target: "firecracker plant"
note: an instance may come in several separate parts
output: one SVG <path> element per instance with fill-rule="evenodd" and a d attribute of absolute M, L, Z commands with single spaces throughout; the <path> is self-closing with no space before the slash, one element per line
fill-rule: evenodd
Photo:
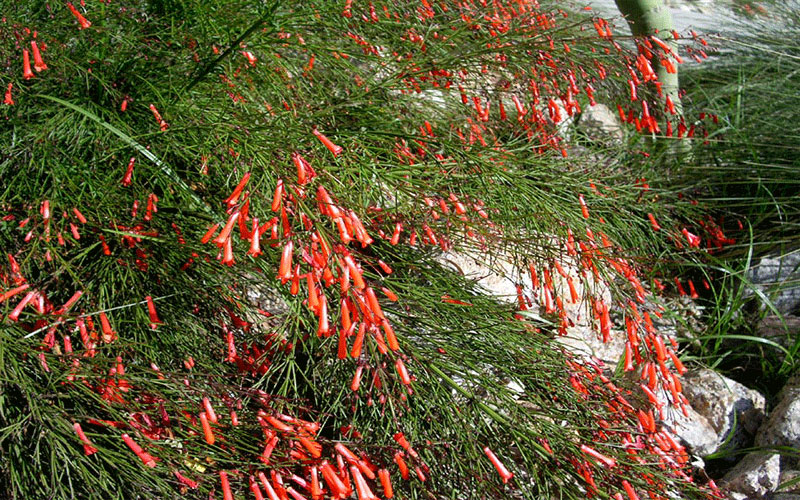
<path fill-rule="evenodd" d="M 691 200 L 658 188 L 658 170 L 646 179 L 622 155 L 570 138 L 570 122 L 599 101 L 618 112 L 631 132 L 690 141 L 704 129 L 678 115 L 669 97 L 659 97 L 655 67 L 673 68 L 685 57 L 704 57 L 697 35 L 673 33 L 683 52 L 657 38 L 630 39 L 585 8 L 525 0 L 328 0 L 297 2 L 87 0 L 80 3 L 24 0 L 5 6 L 0 26 L 3 102 L 0 106 L 0 482 L 10 498 L 244 498 L 265 499 L 402 498 L 708 498 L 716 494 L 714 483 L 694 479 L 686 451 L 663 422 L 670 412 L 685 411 L 678 344 L 653 327 L 664 311 L 658 297 L 665 286 L 696 296 L 695 284 L 657 275 L 659 258 L 668 260 L 730 241 L 710 219 L 700 226 Z M 618 368 L 568 353 L 555 339 L 583 323 L 604 340 L 625 338 L 625 356 Z M 518 291 L 509 302 L 488 296 L 447 261 L 454 255 L 472 255 L 489 267 L 502 260 Z"/>

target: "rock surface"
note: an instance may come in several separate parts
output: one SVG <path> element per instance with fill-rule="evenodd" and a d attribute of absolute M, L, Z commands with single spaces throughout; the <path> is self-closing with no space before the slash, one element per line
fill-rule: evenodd
<path fill-rule="evenodd" d="M 756 446 L 784 446 L 800 448 L 800 386 L 786 387 L 781 393 L 781 399 L 771 413 L 766 421 L 759 430 L 755 440 Z M 796 457 L 784 456 L 784 467 L 789 468 L 797 466 L 799 461 Z"/>
<path fill-rule="evenodd" d="M 710 454 L 717 450 L 721 443 L 716 431 L 708 420 L 689 406 L 687 409 L 688 417 L 679 411 L 672 409 L 666 412 L 664 422 L 685 445 L 689 453 L 696 456 L 705 456 Z"/>
<path fill-rule="evenodd" d="M 584 133 L 589 139 L 604 142 L 615 144 L 621 143 L 624 138 L 624 129 L 617 114 L 607 106 L 601 103 L 598 103 L 593 106 L 588 106 L 583 110 L 577 123 L 578 130 Z"/>
<path fill-rule="evenodd" d="M 756 334 L 762 338 L 774 342 L 787 350 L 791 348 L 800 332 L 800 316 L 790 315 L 779 316 L 771 314 L 761 319 L 756 326 Z M 775 348 L 775 352 L 782 361 L 785 357 L 785 353 Z"/>
<path fill-rule="evenodd" d="M 687 409 L 688 416 L 671 409 L 665 413 L 664 423 L 682 440 L 691 454 L 695 456 L 703 457 L 722 450 L 731 451 L 751 446 L 760 424 L 764 421 L 766 401 L 761 394 L 715 372 L 707 369 L 695 369 L 684 375 L 682 382 L 684 393 L 690 404 Z"/>
<path fill-rule="evenodd" d="M 721 482 L 720 487 L 727 491 L 729 498 L 737 500 L 764 498 L 776 489 L 779 483 L 780 465 L 780 457 L 776 454 L 749 453 L 736 466 L 727 473 Z"/>
<path fill-rule="evenodd" d="M 782 469 L 780 475 L 779 484 L 782 485 L 791 481 L 798 481 L 788 486 L 784 487 L 780 489 L 780 493 L 793 494 L 800 494 L 800 470 Z"/>
<path fill-rule="evenodd" d="M 751 446 L 754 437 L 765 417 L 766 403 L 765 398 L 758 392 L 708 369 L 696 369 L 685 374 L 682 381 L 685 395 L 696 412 L 705 418 L 715 432 L 717 444 L 716 452 L 725 442 L 724 449 L 729 451 Z"/>
<path fill-rule="evenodd" d="M 792 314 L 800 308 L 800 251 L 795 251 L 784 255 L 765 257 L 760 260 L 758 264 L 752 267 L 748 273 L 748 278 L 753 284 L 770 297 L 773 304 L 781 314 Z"/>
<path fill-rule="evenodd" d="M 556 273 L 551 273 L 555 289 L 561 291 L 564 298 L 564 308 L 571 325 L 566 330 L 566 335 L 557 337 L 557 341 L 563 345 L 572 353 L 584 359 L 597 358 L 613 368 L 624 354 L 625 336 L 621 331 L 612 331 L 610 342 L 602 342 L 592 317 L 585 312 L 590 308 L 586 298 L 587 286 L 593 296 L 602 298 L 606 303 L 611 303 L 611 292 L 605 284 L 599 284 L 590 277 L 586 278 L 577 271 L 577 265 L 565 258 L 560 264 L 567 275 L 571 277 L 579 299 L 574 303 L 566 298 L 570 295 L 564 292 L 568 289 L 567 279 Z M 450 251 L 442 255 L 440 259 L 442 264 L 451 268 L 476 282 L 486 292 L 499 300 L 509 303 L 517 303 L 517 289 L 515 285 L 520 284 L 526 297 L 532 298 L 532 306 L 528 312 L 535 316 L 540 309 L 541 296 L 539 291 L 533 292 L 530 277 L 527 270 L 519 271 L 525 266 L 515 266 L 510 259 L 498 258 L 488 261 L 482 256 Z"/>

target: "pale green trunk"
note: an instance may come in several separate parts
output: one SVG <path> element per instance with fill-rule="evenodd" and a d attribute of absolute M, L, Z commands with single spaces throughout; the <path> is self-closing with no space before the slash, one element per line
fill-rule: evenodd
<path fill-rule="evenodd" d="M 678 46 L 672 35 L 673 27 L 672 17 L 669 9 L 662 0 L 615 0 L 618 9 L 625 17 L 628 23 L 632 34 L 637 37 L 657 36 L 667 44 L 673 52 L 677 54 Z M 672 59 L 676 69 L 676 73 L 668 73 L 665 67 L 661 65 L 658 57 L 654 57 L 650 62 L 661 84 L 663 96 L 660 101 L 662 110 L 666 98 L 668 95 L 675 105 L 677 113 L 675 117 L 669 117 L 673 124 L 677 125 L 677 119 L 682 115 L 682 107 L 679 92 L 678 64 Z M 687 141 L 680 141 L 677 150 L 685 153 L 689 147 Z M 652 52 L 661 51 L 657 46 Z"/>

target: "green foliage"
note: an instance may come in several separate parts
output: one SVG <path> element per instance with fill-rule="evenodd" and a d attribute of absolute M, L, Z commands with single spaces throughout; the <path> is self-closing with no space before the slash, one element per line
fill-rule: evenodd
<path fill-rule="evenodd" d="M 713 279 L 714 290 L 709 305 L 708 330 L 702 333 L 702 347 L 698 353 L 704 361 L 736 377 L 754 381 L 769 394 L 775 394 L 791 374 L 797 370 L 800 340 L 786 325 L 785 341 L 761 338 L 756 327 L 767 315 L 778 314 L 770 300 L 784 288 L 798 286 L 791 280 L 760 288 L 749 281 L 748 273 L 762 256 L 787 253 L 797 247 L 797 223 L 800 212 L 798 196 L 798 150 L 800 146 L 800 129 L 797 116 L 800 92 L 800 49 L 796 42 L 800 21 L 796 1 L 786 5 L 773 5 L 763 12 L 751 11 L 751 16 L 734 22 L 711 41 L 723 48 L 709 63 L 683 69 L 683 76 L 687 94 L 697 108 L 719 116 L 719 126 L 709 137 L 709 144 L 695 152 L 694 161 L 683 169 L 676 183 L 692 189 L 711 210 L 724 215 L 727 229 L 732 231 L 739 223 L 747 225 L 745 233 L 714 258 L 704 272 Z"/>
<path fill-rule="evenodd" d="M 686 478 L 686 453 L 654 421 L 658 411 L 598 363 L 573 358 L 552 340 L 575 319 L 610 335 L 610 312 L 634 322 L 628 340 L 640 365 L 653 367 L 648 385 L 666 392 L 665 411 L 682 406 L 672 374 L 677 354 L 644 326 L 641 313 L 661 314 L 648 282 L 653 263 L 693 255 L 679 229 L 698 209 L 665 188 L 626 157 L 567 146 L 557 128 L 595 98 L 612 103 L 627 85 L 627 66 L 635 59 L 606 36 L 585 36 L 595 20 L 527 2 L 481 3 L 317 2 L 168 1 L 109 3 L 89 0 L 82 11 L 92 24 L 79 31 L 81 19 L 62 4 L 19 2 L 5 11 L 0 31 L 12 104 L 1 107 L 0 244 L 9 261 L 0 271 L 3 293 L 25 283 L 31 287 L 0 303 L 0 477 L 11 498 L 148 498 L 218 494 L 228 476 L 236 496 L 246 495 L 256 478 L 299 490 L 329 464 L 345 458 L 339 443 L 361 455 L 347 460 L 354 483 L 377 468 L 391 468 L 396 491 L 409 498 L 584 497 L 589 490 L 605 498 L 632 489 L 697 499 L 709 494 Z M 517 270 L 506 273 L 522 287 L 516 307 L 489 297 L 443 262 L 449 250 L 510 261 Z M 33 30 L 48 68 L 27 79 L 20 76 L 22 50 L 32 50 Z M 491 448 L 516 476 L 501 482 L 484 448 Z M 561 262 L 584 287 L 583 297 L 571 297 Z M 394 463 L 403 455 L 417 478 L 401 480 Z M 98 452 L 88 454 L 72 425 L 78 423 Z M 212 415 L 203 398 L 220 414 L 211 436 L 201 423 Z M 124 432 L 156 461 L 124 444 Z M 541 284 L 530 285 L 529 266 L 541 273 Z M 328 476 L 325 495 L 341 496 Z M 420 456 L 402 444 L 401 431 Z M 663 227 L 653 232 L 648 213 Z M 71 309 L 61 306 L 81 292 Z M 665 116 L 653 106 L 653 122 Z"/>

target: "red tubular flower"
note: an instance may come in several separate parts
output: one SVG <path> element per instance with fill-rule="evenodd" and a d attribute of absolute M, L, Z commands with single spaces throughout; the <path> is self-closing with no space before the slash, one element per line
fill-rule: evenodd
<path fill-rule="evenodd" d="M 154 458 L 148 453 L 143 450 L 128 434 L 122 434 L 122 439 L 128 446 L 146 466 L 152 468 L 156 467 L 156 462 Z"/>
<path fill-rule="evenodd" d="M 601 304 L 601 314 L 600 321 L 601 333 L 603 342 L 607 342 L 610 338 L 610 333 L 611 325 L 608 305 L 603 302 Z"/>
<path fill-rule="evenodd" d="M 685 237 L 689 245 L 696 248 L 700 246 L 701 238 L 691 233 L 684 227 L 681 232 Z"/>
<path fill-rule="evenodd" d="M 353 465 L 350 466 L 350 471 L 355 483 L 357 493 L 360 500 L 372 500 L 377 498 L 371 491 L 366 481 L 357 467 Z"/>
<path fill-rule="evenodd" d="M 15 104 L 12 98 L 12 94 L 13 82 L 10 82 L 7 87 L 7 89 L 4 98 L 4 104 L 7 105 L 13 105 Z"/>
<path fill-rule="evenodd" d="M 386 287 L 382 287 L 381 289 L 382 291 L 391 302 L 397 302 L 398 298 L 396 294 L 387 288 Z"/>
<path fill-rule="evenodd" d="M 331 491 L 331 494 L 335 497 L 345 498 L 349 490 L 337 475 L 333 467 L 327 461 L 323 461 L 320 466 L 320 470 L 326 483 Z"/>
<path fill-rule="evenodd" d="M 196 489 L 198 487 L 198 483 L 184 476 L 177 470 L 175 469 L 174 474 L 179 482 L 184 485 L 192 489 Z"/>
<path fill-rule="evenodd" d="M 631 97 L 631 101 L 636 101 L 637 99 L 636 85 L 634 81 L 632 80 L 628 80 Z"/>
<path fill-rule="evenodd" d="M 284 191 L 284 187 L 282 179 L 278 179 L 274 193 L 273 200 L 271 206 L 271 210 L 276 213 L 280 208 Z"/>
<path fill-rule="evenodd" d="M 398 244 L 400 235 L 402 231 L 403 227 L 401 223 L 396 223 L 394 231 L 391 239 L 390 242 L 391 245 L 396 245 Z"/>
<path fill-rule="evenodd" d="M 329 151 L 336 157 L 343 152 L 343 147 L 336 145 L 328 138 L 317 130 L 315 127 L 312 132 Z"/>
<path fill-rule="evenodd" d="M 378 319 L 383 319 L 385 318 L 374 291 L 371 287 L 365 287 L 364 292 L 368 301 L 369 308 Z"/>
<path fill-rule="evenodd" d="M 681 361 L 671 349 L 666 352 L 673 362 L 673 363 L 678 374 L 683 375 L 687 370 Z"/>
<path fill-rule="evenodd" d="M 383 329 L 386 335 L 388 345 L 391 350 L 395 351 L 399 350 L 399 344 L 395 335 L 395 333 L 387 319 L 383 319 L 382 324 Z"/>
<path fill-rule="evenodd" d="M 359 461 L 359 457 L 354 454 L 354 453 L 341 443 L 337 443 L 334 448 L 337 453 L 339 454 L 349 462 L 351 463 L 355 463 Z"/>
<path fill-rule="evenodd" d="M 222 230 L 219 234 L 213 241 L 218 247 L 222 247 L 228 240 L 236 222 L 240 215 L 240 212 L 236 212 L 231 214 L 226 224 Z"/>
<path fill-rule="evenodd" d="M 581 445 L 581 451 L 590 456 L 594 458 L 609 468 L 612 468 L 616 466 L 616 461 L 612 458 L 608 457 L 585 445 Z"/>
<path fill-rule="evenodd" d="M 260 241 L 259 222 L 259 218 L 254 218 L 253 223 L 252 230 L 250 235 L 251 241 L 251 245 L 249 250 L 247 254 L 253 256 L 254 258 L 257 257 L 263 253 L 260 248 Z"/>
<path fill-rule="evenodd" d="M 674 283 L 675 283 L 680 295 L 682 296 L 686 296 L 687 294 L 678 278 L 676 276 L 674 279 Z"/>
<path fill-rule="evenodd" d="M 692 299 L 696 299 L 700 296 L 699 295 L 694 285 L 693 281 L 689 278 L 688 283 L 690 292 L 690 296 Z"/>
<path fill-rule="evenodd" d="M 257 57 L 251 52 L 247 51 L 242 51 L 242 55 L 246 58 L 248 62 L 251 66 L 255 66 L 257 61 Z"/>
<path fill-rule="evenodd" d="M 411 381 L 410 376 L 402 360 L 403 359 L 398 358 L 395 365 L 397 372 L 400 377 L 401 381 L 404 385 L 409 385 L 410 387 Z"/>
<path fill-rule="evenodd" d="M 632 361 L 633 353 L 633 348 L 630 342 L 626 342 L 625 346 L 624 369 L 625 372 L 633 371 L 634 369 Z"/>
<path fill-rule="evenodd" d="M 356 358 L 360 356 L 366 331 L 366 327 L 365 323 L 361 323 L 350 353 L 351 357 Z"/>
<path fill-rule="evenodd" d="M 150 104 L 149 108 L 151 111 L 162 132 L 167 130 L 169 126 L 168 124 L 162 117 L 157 109 L 154 104 Z"/>
<path fill-rule="evenodd" d="M 412 448 L 402 432 L 398 432 L 393 435 L 394 440 L 403 448 L 407 451 L 412 458 L 418 458 L 417 452 Z"/>
<path fill-rule="evenodd" d="M 298 184 L 303 185 L 308 182 L 309 173 L 307 170 L 307 163 L 302 156 L 295 152 L 291 154 L 292 160 L 296 167 L 297 171 L 298 180 Z"/>
<path fill-rule="evenodd" d="M 15 288 L 11 289 L 0 295 L 0 303 L 2 303 L 21 292 L 29 288 L 30 285 L 26 283 Z"/>
<path fill-rule="evenodd" d="M 652 227 L 654 231 L 659 231 L 660 227 L 652 213 L 648 213 L 647 215 L 650 221 Z"/>
<path fill-rule="evenodd" d="M 74 214 L 81 224 L 86 224 L 87 220 L 83 215 L 77 208 L 73 208 L 73 212 Z"/>
<path fill-rule="evenodd" d="M 207 231 L 201 239 L 201 243 L 204 244 L 208 243 L 208 242 L 214 234 L 219 227 L 219 224 L 213 224 Z"/>
<path fill-rule="evenodd" d="M 304 436 L 300 435 L 297 438 L 300 443 L 309 453 L 313 458 L 320 458 L 322 448 L 320 444 Z"/>
<path fill-rule="evenodd" d="M 624 488 L 629 500 L 639 500 L 638 496 L 631 485 L 627 480 L 623 480 L 622 482 L 623 488 Z"/>
<path fill-rule="evenodd" d="M 125 173 L 121 181 L 121 184 L 126 187 L 130 185 L 132 181 L 132 177 L 135 161 L 135 157 L 131 157 L 129 162 Z"/>
<path fill-rule="evenodd" d="M 201 412 L 199 416 L 204 435 L 204 439 L 209 445 L 213 445 L 215 441 L 215 437 L 207 416 L 206 411 Z"/>
<path fill-rule="evenodd" d="M 546 312 L 548 314 L 554 313 L 555 309 L 553 301 L 552 294 L 549 287 L 545 286 L 543 290 L 542 299 L 544 303 Z"/>
<path fill-rule="evenodd" d="M 230 207 L 236 204 L 242 191 L 249 180 L 251 176 L 251 172 L 247 172 L 242 178 L 240 182 L 228 198 L 223 201 Z"/>
<path fill-rule="evenodd" d="M 98 449 L 94 447 L 87 437 L 82 429 L 80 424 L 76 422 L 73 424 L 73 428 L 81 441 L 83 445 L 84 452 L 86 456 L 92 455 L 98 451 Z"/>
<path fill-rule="evenodd" d="M 113 331 L 107 316 L 106 316 L 105 312 L 102 312 L 98 315 L 100 316 L 102 332 L 103 332 L 103 339 L 105 343 L 109 343 L 115 340 L 117 335 L 116 332 Z"/>
<path fill-rule="evenodd" d="M 380 479 L 386 499 L 391 499 L 393 496 L 393 490 L 388 469 L 383 468 L 378 471 L 378 475 Z"/>
<path fill-rule="evenodd" d="M 157 329 L 158 324 L 162 323 L 158 317 L 156 311 L 154 302 L 151 296 L 146 296 L 145 298 L 147 305 L 150 321 L 150 325 L 151 329 Z"/>
<path fill-rule="evenodd" d="M 34 58 L 34 69 L 38 72 L 40 72 L 47 69 L 47 66 L 42 59 L 41 54 L 36 41 L 32 41 L 31 45 Z"/>
<path fill-rule="evenodd" d="M 23 78 L 26 80 L 33 78 L 34 74 L 31 68 L 30 61 L 30 57 L 29 53 L 27 49 L 23 49 Z"/>
<path fill-rule="evenodd" d="M 79 29 L 86 29 L 90 27 L 92 23 L 85 18 L 72 4 L 68 2 L 67 5 L 68 8 L 76 19 L 77 19 L 80 25 Z"/>
<path fill-rule="evenodd" d="M 292 258 L 293 246 L 293 242 L 289 240 L 284 247 L 281 258 L 279 266 L 278 274 L 278 278 L 283 281 L 287 280 L 291 278 Z"/>
<path fill-rule="evenodd" d="M 398 466 L 401 476 L 404 480 L 408 480 L 410 475 L 409 470 L 403 456 L 402 452 L 398 451 L 394 455 L 393 459 Z"/>
<path fill-rule="evenodd" d="M 313 465 L 310 469 L 311 481 L 311 485 L 310 492 L 313 500 L 321 500 L 322 496 L 322 491 L 320 487 L 318 471 L 318 467 Z"/>
<path fill-rule="evenodd" d="M 589 212 L 587 206 L 586 206 L 584 198 L 582 194 L 579 194 L 578 199 L 579 197 L 579 201 L 581 208 L 582 214 L 585 219 L 589 219 Z"/>
<path fill-rule="evenodd" d="M 327 301 L 324 295 L 321 295 L 320 300 L 320 305 L 319 320 L 317 332 L 317 337 L 329 336 L 327 335 L 330 330 L 328 318 Z"/>
<path fill-rule="evenodd" d="M 158 210 L 156 204 L 158 201 L 158 196 L 152 193 L 148 195 L 146 210 L 145 215 L 143 218 L 146 221 L 151 221 L 153 213 L 157 213 Z"/>
<path fill-rule="evenodd" d="M 504 484 L 508 482 L 513 476 L 513 473 L 509 472 L 502 462 L 498 459 L 491 449 L 487 446 L 482 449 L 498 472 L 499 473 Z"/>
<path fill-rule="evenodd" d="M 263 472 L 258 472 L 258 476 L 260 481 L 266 492 L 269 500 L 281 500 L 279 496 L 278 496 L 270 482 L 266 476 Z"/>
<path fill-rule="evenodd" d="M 523 106 L 519 99 L 516 95 L 512 95 L 512 100 L 515 106 L 518 120 L 522 120 L 524 116 L 527 112 Z"/>
<path fill-rule="evenodd" d="M 254 478 L 251 474 L 249 477 L 249 488 L 253 494 L 256 500 L 264 500 L 264 498 L 260 488 Z"/>
<path fill-rule="evenodd" d="M 210 422 L 214 423 L 218 423 L 218 418 L 212 405 L 208 397 L 203 397 L 202 402 L 205 412 Z"/>
<path fill-rule="evenodd" d="M 219 471 L 222 492 L 223 494 L 223 500 L 234 500 L 234 498 L 230 487 L 229 480 L 227 473 L 223 471 Z"/>
<path fill-rule="evenodd" d="M 665 100 L 666 104 L 666 107 L 670 114 L 675 115 L 676 113 L 676 109 L 673 101 L 670 96 L 667 96 Z"/>

